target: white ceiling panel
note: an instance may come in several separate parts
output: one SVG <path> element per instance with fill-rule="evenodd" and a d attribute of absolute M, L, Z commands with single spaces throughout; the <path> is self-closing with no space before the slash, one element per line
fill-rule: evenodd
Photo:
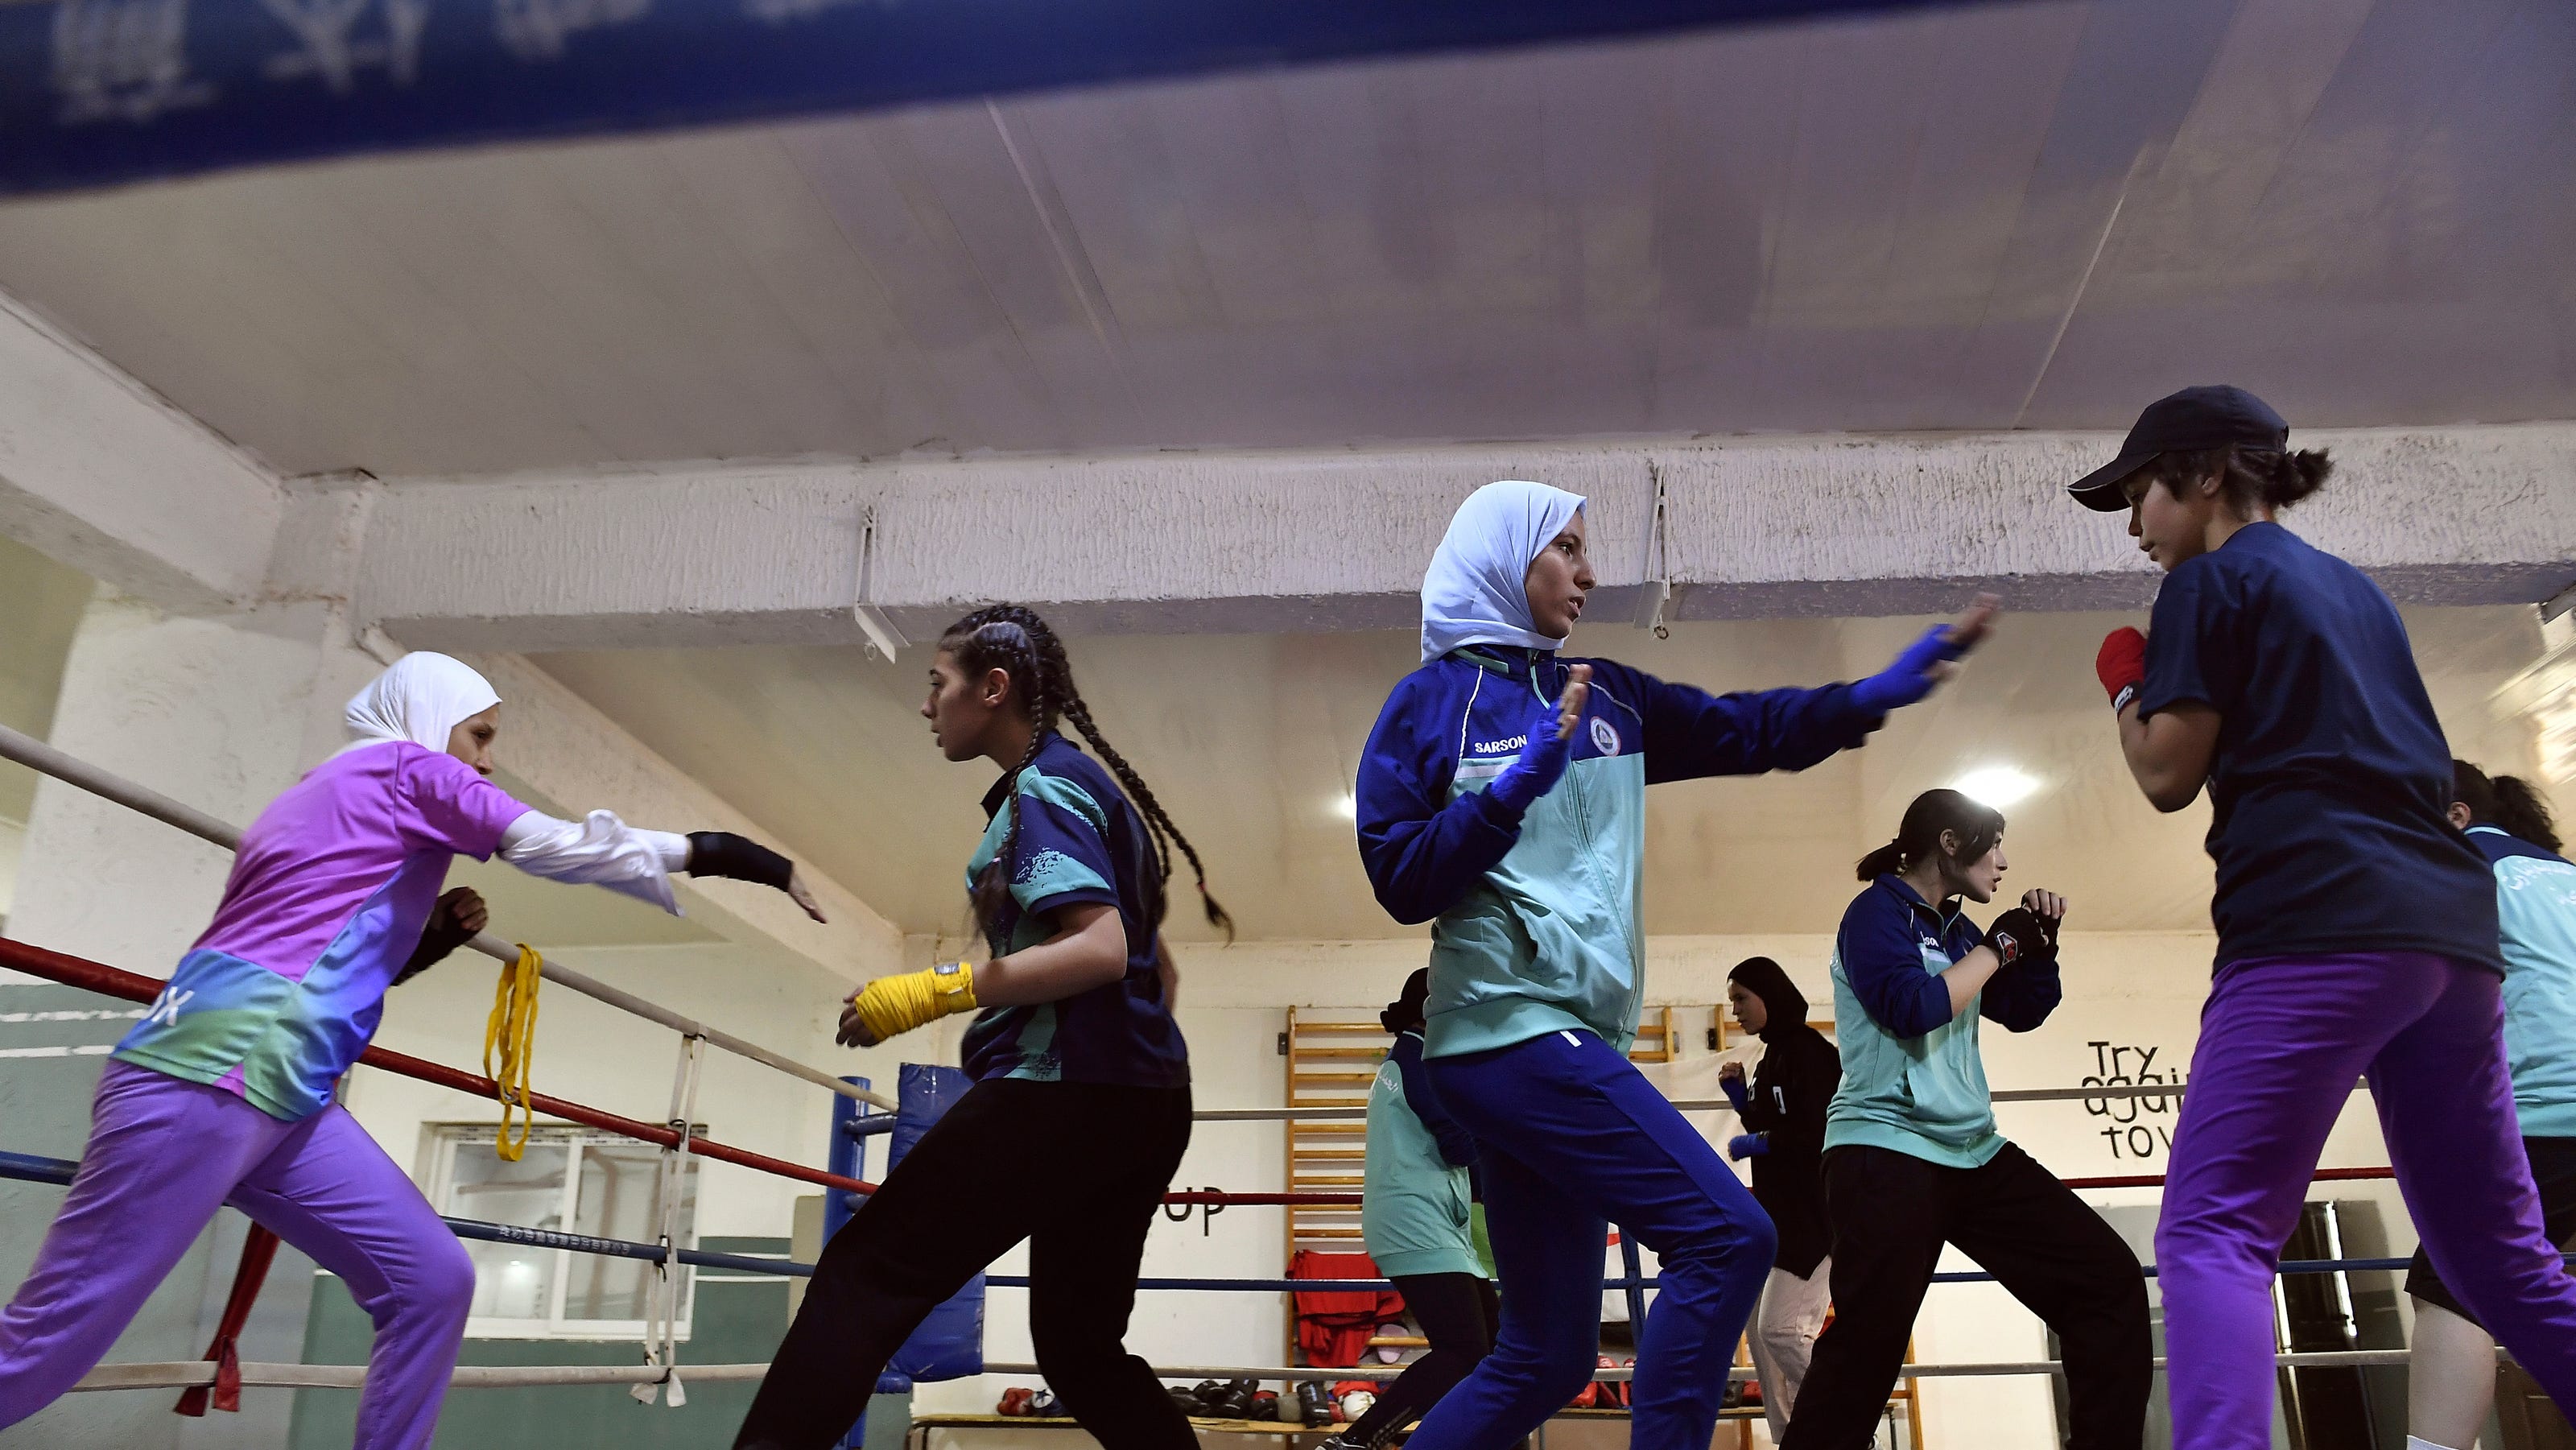
<path fill-rule="evenodd" d="M 1616 44 L 1331 66 L 700 134 L 345 162 L 0 206 L 0 286 L 57 317 L 120 365 L 289 473 L 467 474 L 679 459 L 1240 446 L 1676 432 L 2113 427 L 2180 382 L 2236 379 L 2310 426 L 2567 417 L 2576 401 L 2572 262 L 2576 9 L 2537 0 L 2059 0 L 1961 7 Z"/>

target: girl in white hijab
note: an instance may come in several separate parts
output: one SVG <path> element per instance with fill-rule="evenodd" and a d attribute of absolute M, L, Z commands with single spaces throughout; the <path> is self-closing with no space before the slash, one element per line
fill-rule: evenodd
<path fill-rule="evenodd" d="M 350 743 L 273 801 L 244 834 L 217 913 L 146 1015 L 117 1047 L 96 1091 L 92 1133 L 76 1176 L 30 1273 L 0 1317 L 0 1429 L 41 1410 L 95 1365 L 223 1203 L 230 1202 L 343 1279 L 376 1325 L 355 1443 L 366 1450 L 416 1450 L 430 1442 L 474 1292 L 473 1264 L 403 1170 L 333 1100 L 332 1087 L 373 1037 L 387 987 L 473 937 L 483 912 L 470 890 L 438 895 L 453 855 L 502 856 L 527 871 L 557 880 L 597 882 L 676 911 L 667 872 L 736 876 L 780 888 L 822 919 L 788 859 L 737 835 L 640 831 L 599 810 L 578 826 L 530 809 L 487 781 L 501 705 L 481 675 L 445 655 L 411 654 L 349 702 Z"/>
<path fill-rule="evenodd" d="M 1364 752 L 1357 780 L 1357 843 L 1379 900 L 1399 922 L 1432 922 L 1424 1065 L 1445 1109 L 1475 1142 L 1502 1293 L 1495 1348 L 1424 1417 L 1413 1450 L 1502 1450 L 1580 1392 L 1595 1372 L 1605 1224 L 1614 1222 L 1660 1256 L 1660 1292 L 1638 1348 L 1630 1443 L 1639 1450 L 1707 1450 L 1739 1336 L 1775 1257 L 1772 1223 L 1708 1143 L 1626 1060 L 1644 991 L 1640 909 L 1647 786 L 1665 781 L 1803 768 L 1862 743 L 1892 709 L 1920 700 L 1986 629 L 1992 601 L 1923 636 L 1884 672 L 1850 684 L 1716 695 L 1608 661 L 1559 656 L 1594 586 L 1581 497 L 1531 481 L 1500 481 L 1479 490 L 1456 513 L 1423 581 L 1422 666 L 1395 687 Z"/>

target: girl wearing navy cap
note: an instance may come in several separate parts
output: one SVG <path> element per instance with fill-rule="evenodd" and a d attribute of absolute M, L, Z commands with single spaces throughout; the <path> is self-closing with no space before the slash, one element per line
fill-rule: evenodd
<path fill-rule="evenodd" d="M 1983 599 L 1957 625 L 1929 630 L 1883 672 L 1855 683 L 1717 696 L 1606 661 L 1566 661 L 1557 656 L 1593 586 L 1580 496 L 1536 483 L 1506 480 L 1478 490 L 1455 514 L 1423 584 L 1423 665 L 1396 686 L 1369 739 L 1357 777 L 1358 845 L 1379 901 L 1401 922 L 1433 924 L 1425 1055 L 1441 1103 L 1475 1140 L 1502 1300 L 1495 1349 L 1425 1417 L 1411 1450 L 1503 1450 L 1589 1384 L 1596 1368 L 1603 1243 L 1611 1220 L 1660 1256 L 1660 1294 L 1640 1334 L 1630 1444 L 1638 1450 L 1707 1450 L 1741 1331 L 1775 1255 L 1775 1233 L 1760 1207 L 1695 1128 L 1626 1060 L 1644 994 L 1640 903 L 1646 786 L 1659 781 L 1803 768 L 1862 742 L 1891 709 L 1919 700 L 1986 631 L 1994 605 Z"/>
<path fill-rule="evenodd" d="M 2511 776 L 2490 777 L 2468 762 L 2455 761 L 2450 819 L 2492 863 L 2504 961 L 2504 1043 L 2522 1144 L 2540 1195 L 2547 1237 L 2562 1246 L 2576 1236 L 2576 866 L 2563 857 L 2548 807 L 2526 782 Z M 2408 1376 L 2410 1445 L 2442 1450 L 2471 1445 L 2488 1419 L 2496 1392 L 2495 1341 L 2444 1283 L 2420 1247 L 2405 1281 L 2416 1308 Z"/>
<path fill-rule="evenodd" d="M 2331 469 L 2323 451 L 2291 451 L 2279 415 L 2239 388 L 2193 388 L 2149 407 L 2116 461 L 2073 487 L 2088 507 L 2129 510 L 2129 533 L 2167 574 L 2146 635 L 2125 627 L 2106 638 L 2098 664 L 2133 777 L 2159 811 L 2179 811 L 2209 789 L 2217 964 L 2180 1121 L 2157 1236 L 2176 1450 L 2261 1450 L 2269 1444 L 2275 1380 L 2272 1275 L 2354 1077 L 2367 1074 L 2400 1188 L 2441 1278 L 2565 1409 L 2576 1409 L 2576 1285 L 2548 1237 L 2521 1139 L 2500 1031 L 2502 973 L 2495 883 L 2485 856 L 2448 822 L 2452 761 L 2394 605 L 2360 570 L 2307 544 L 2275 522 L 2275 511 L 2315 493 Z"/>

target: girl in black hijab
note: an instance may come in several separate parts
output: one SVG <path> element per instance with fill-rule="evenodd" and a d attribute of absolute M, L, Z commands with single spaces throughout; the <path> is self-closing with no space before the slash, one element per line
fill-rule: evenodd
<path fill-rule="evenodd" d="M 1825 1215 L 1821 1163 L 1827 1108 L 1840 1082 L 1841 1064 L 1835 1045 L 1806 1022 L 1808 1003 L 1780 966 L 1768 957 L 1752 957 L 1730 972 L 1728 996 L 1736 1021 L 1766 1044 L 1748 1089 L 1740 1062 L 1721 1068 L 1721 1084 L 1746 1130 L 1727 1145 L 1731 1159 L 1753 1159 L 1753 1194 L 1774 1222 L 1779 1243 L 1773 1267 L 1747 1332 L 1774 1444 L 1785 1436 L 1794 1400 L 1828 1307 L 1830 1229 Z"/>

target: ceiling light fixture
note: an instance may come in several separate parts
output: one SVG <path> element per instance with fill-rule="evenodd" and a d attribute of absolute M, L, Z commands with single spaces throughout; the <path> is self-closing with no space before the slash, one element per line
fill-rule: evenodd
<path fill-rule="evenodd" d="M 1355 793 L 1345 792 L 1334 799 L 1331 806 L 1331 812 L 1336 818 L 1355 822 L 1357 815 Z"/>
<path fill-rule="evenodd" d="M 1952 787 L 1975 800 L 2000 810 L 2008 808 L 2031 795 L 2041 784 L 2039 779 L 2011 766 L 1989 766 L 1972 771 L 1957 780 Z"/>

